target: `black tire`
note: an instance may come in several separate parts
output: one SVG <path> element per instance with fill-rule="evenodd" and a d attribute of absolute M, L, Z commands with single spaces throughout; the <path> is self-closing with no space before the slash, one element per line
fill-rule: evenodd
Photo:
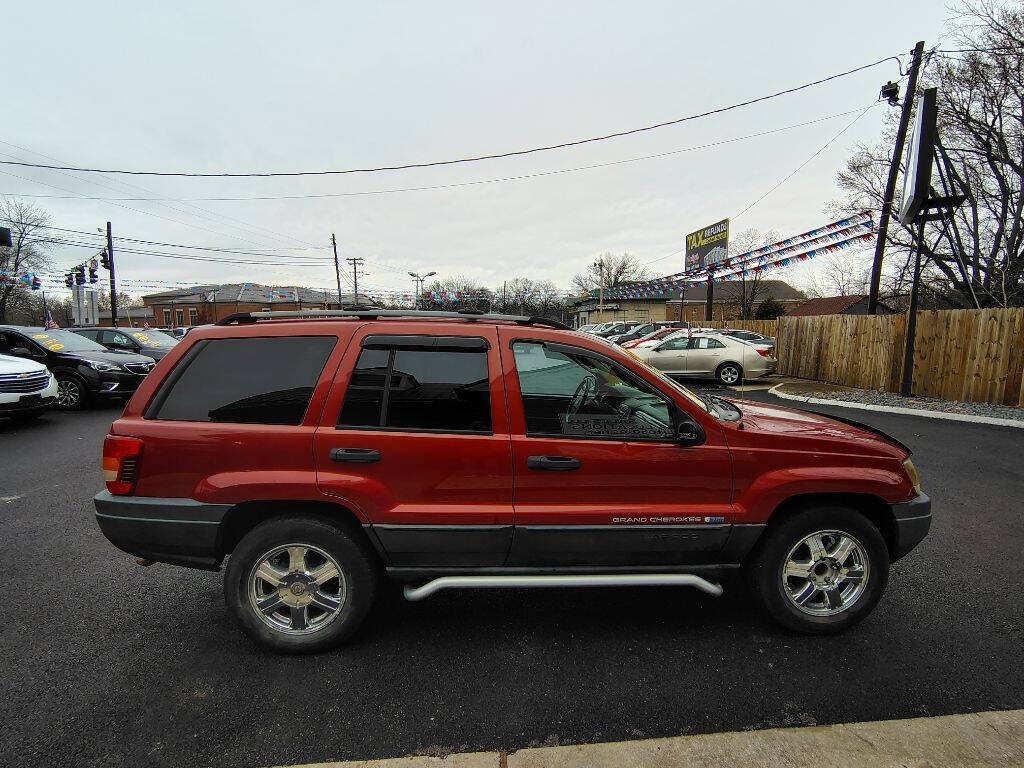
<path fill-rule="evenodd" d="M 742 383 L 743 377 L 743 371 L 741 365 L 731 362 L 725 362 L 718 367 L 715 374 L 716 380 L 721 384 L 725 386 L 730 386 Z"/>
<path fill-rule="evenodd" d="M 84 381 L 76 375 L 62 372 L 57 374 L 58 392 L 57 408 L 66 411 L 76 411 L 81 410 L 87 406 L 89 401 L 89 394 Z M 67 391 L 67 396 L 60 394 Z"/>
<path fill-rule="evenodd" d="M 767 615 L 788 629 L 807 634 L 831 634 L 841 632 L 860 622 L 872 611 L 885 590 L 889 571 L 889 553 L 881 532 L 864 516 L 855 510 L 841 506 L 820 506 L 803 510 L 769 527 L 746 566 L 746 573 L 751 590 Z M 791 551 L 809 536 L 822 531 L 838 531 L 852 538 L 860 547 L 860 555 L 867 560 L 867 576 L 862 591 L 848 606 L 831 615 L 810 615 L 807 611 L 816 609 L 810 602 L 806 609 L 799 608 L 789 596 L 788 584 L 794 589 L 802 585 L 799 576 L 784 582 L 782 573 Z M 827 593 L 816 595 L 818 601 L 827 601 Z M 834 540 L 826 536 L 826 542 Z"/>
<path fill-rule="evenodd" d="M 276 652 L 295 654 L 319 652 L 339 645 L 355 633 L 376 599 L 380 579 L 378 559 L 359 531 L 312 514 L 272 518 L 262 523 L 241 539 L 229 559 L 225 574 L 225 600 L 243 630 L 253 639 Z M 306 634 L 289 634 L 287 630 L 274 628 L 264 620 L 250 598 L 250 577 L 268 552 L 288 544 L 297 544 L 321 550 L 335 560 L 344 578 L 344 600 L 329 623 Z"/>

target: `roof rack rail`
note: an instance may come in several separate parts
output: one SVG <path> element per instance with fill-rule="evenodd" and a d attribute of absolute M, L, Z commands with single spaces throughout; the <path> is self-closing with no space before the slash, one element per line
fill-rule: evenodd
<path fill-rule="evenodd" d="M 385 310 L 367 310 L 290 310 L 245 312 L 233 313 L 217 321 L 216 325 L 250 324 L 261 320 L 311 318 L 350 318 L 368 320 L 391 317 L 398 318 L 443 319 L 457 319 L 471 322 L 480 321 L 496 321 L 527 325 L 544 326 L 564 330 L 574 330 L 569 326 L 547 317 L 476 312 L 472 310 L 465 311 Z"/>

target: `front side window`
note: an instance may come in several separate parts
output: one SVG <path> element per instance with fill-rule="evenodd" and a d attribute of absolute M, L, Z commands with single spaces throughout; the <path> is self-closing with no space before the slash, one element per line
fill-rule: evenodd
<path fill-rule="evenodd" d="M 128 347 L 132 347 L 135 346 L 127 336 L 117 331 L 107 330 L 102 332 L 101 337 L 101 343 L 109 345 L 116 345 Z"/>
<path fill-rule="evenodd" d="M 659 351 L 680 351 L 690 349 L 691 340 L 689 337 L 683 336 L 666 341 L 659 347 Z"/>
<path fill-rule="evenodd" d="M 447 432 L 489 433 L 492 429 L 489 379 L 485 349 L 392 348 L 365 348 L 361 352 L 349 382 L 337 427 Z"/>
<path fill-rule="evenodd" d="M 526 424 L 526 434 L 602 438 L 617 440 L 672 440 L 674 435 L 672 414 L 667 400 L 646 383 L 610 361 L 584 354 L 563 353 L 534 342 L 516 342 L 513 347 Z"/>
<path fill-rule="evenodd" d="M 296 425 L 302 422 L 316 383 L 337 340 L 334 336 L 214 339 L 198 343 L 179 364 L 185 367 L 168 392 L 160 395 L 146 417 L 166 420 L 185 421 Z"/>

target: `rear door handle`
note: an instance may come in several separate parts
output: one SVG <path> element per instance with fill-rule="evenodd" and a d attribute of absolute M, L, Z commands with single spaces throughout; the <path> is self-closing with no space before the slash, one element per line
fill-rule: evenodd
<path fill-rule="evenodd" d="M 562 456 L 529 456 L 527 459 L 527 467 L 531 469 L 554 471 L 566 471 L 579 469 L 582 466 L 580 460 L 572 457 Z"/>
<path fill-rule="evenodd" d="M 358 463 L 373 463 L 377 462 L 381 459 L 381 455 L 380 451 L 372 449 L 354 448 L 335 448 L 330 451 L 330 459 L 335 462 Z"/>

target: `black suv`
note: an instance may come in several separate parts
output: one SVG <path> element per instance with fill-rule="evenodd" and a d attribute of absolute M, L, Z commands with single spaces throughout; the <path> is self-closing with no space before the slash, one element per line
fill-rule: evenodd
<path fill-rule="evenodd" d="M 77 410 L 83 408 L 92 398 L 123 398 L 131 395 L 155 364 L 151 357 L 125 352 L 112 352 L 97 343 L 66 329 L 48 329 L 40 327 L 6 326 L 0 324 L 0 354 L 29 358 L 47 366 L 58 381 L 58 407 L 64 410 Z"/>
<path fill-rule="evenodd" d="M 68 329 L 82 336 L 98 343 L 110 351 L 138 353 L 159 361 L 181 340 L 160 330 L 135 328 L 92 327 Z"/>

